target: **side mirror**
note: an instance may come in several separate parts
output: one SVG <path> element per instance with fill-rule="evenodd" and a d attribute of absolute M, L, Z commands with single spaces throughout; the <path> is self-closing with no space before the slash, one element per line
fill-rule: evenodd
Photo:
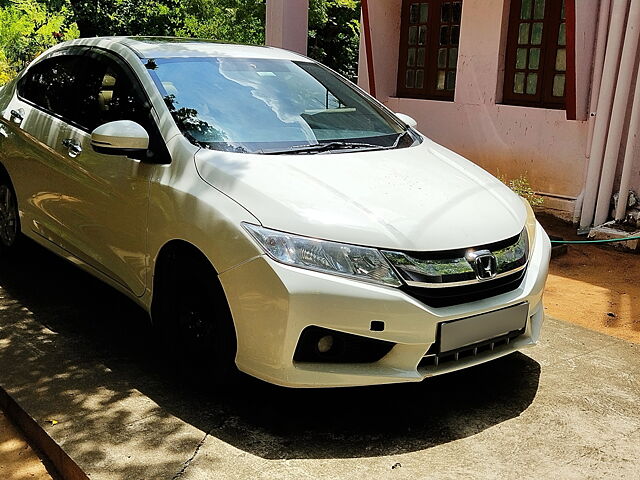
<path fill-rule="evenodd" d="M 91 143 L 92 147 L 96 152 L 111 155 L 129 155 L 133 153 L 138 153 L 146 151 L 149 146 L 149 135 L 142 126 L 135 122 L 127 120 L 120 120 L 104 124 L 96 128 L 91 134 Z"/>
<path fill-rule="evenodd" d="M 403 122 L 412 128 L 415 128 L 417 125 L 417 121 L 413 118 L 405 114 L 401 113 L 395 113 L 396 117 L 400 119 Z"/>

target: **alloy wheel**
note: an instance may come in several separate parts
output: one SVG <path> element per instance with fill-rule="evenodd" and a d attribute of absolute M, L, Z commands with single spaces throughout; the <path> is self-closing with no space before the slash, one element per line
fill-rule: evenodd
<path fill-rule="evenodd" d="M 200 308 L 185 305 L 178 317 L 179 334 L 183 342 L 195 353 L 206 351 L 213 335 L 213 326 L 211 321 L 207 321 L 204 312 Z"/>

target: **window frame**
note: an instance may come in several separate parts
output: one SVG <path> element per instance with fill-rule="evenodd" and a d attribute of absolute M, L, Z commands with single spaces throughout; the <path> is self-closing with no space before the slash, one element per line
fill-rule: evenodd
<path fill-rule="evenodd" d="M 127 63 L 122 61 L 110 51 L 99 49 L 92 49 L 85 55 L 90 59 L 103 64 L 107 67 L 105 73 L 112 69 L 115 64 L 115 71 L 119 70 L 129 82 L 135 94 L 139 97 L 140 107 L 148 113 L 151 111 L 151 102 L 144 88 L 139 80 Z M 120 78 L 116 77 L 116 83 L 117 89 L 113 91 L 118 91 L 122 88 L 117 84 Z M 147 120 L 150 124 L 152 119 L 149 114 Z M 146 129 L 152 125 L 141 125 Z"/>
<path fill-rule="evenodd" d="M 449 101 L 454 101 L 457 81 L 458 63 L 460 48 L 460 32 L 462 25 L 462 13 L 464 0 L 402 0 L 401 13 L 401 23 L 398 64 L 397 87 L 396 93 L 397 97 Z M 411 4 L 428 4 L 427 29 L 425 46 L 424 83 L 423 88 L 406 88 L 406 73 L 408 69 L 409 36 Z M 456 67 L 449 67 L 449 57 L 444 68 L 445 72 L 455 71 L 456 77 L 453 90 L 438 90 L 436 86 L 438 71 L 444 69 L 438 67 L 438 50 L 442 47 L 439 42 L 440 38 L 440 28 L 444 25 L 455 26 L 454 21 L 442 22 L 441 15 L 442 4 L 460 3 L 461 15 L 459 27 L 458 41 L 456 45 L 450 43 L 443 46 L 449 49 L 457 47 Z M 436 11 L 437 17 L 432 17 Z M 420 47 L 417 43 L 416 48 Z"/>
<path fill-rule="evenodd" d="M 117 53 L 113 51 L 99 47 L 93 47 L 85 54 L 89 57 L 107 63 L 112 62 L 129 80 L 134 90 L 139 94 L 141 103 L 147 114 L 147 125 L 143 125 L 149 136 L 149 147 L 147 151 L 143 152 L 136 152 L 130 155 L 130 158 L 134 158 L 148 163 L 159 164 L 170 164 L 172 159 L 165 140 L 158 123 L 154 117 L 153 113 L 155 110 L 148 91 L 144 87 L 142 82 L 129 63 Z"/>
<path fill-rule="evenodd" d="M 88 132 L 87 128 L 67 117 L 33 101 L 23 96 L 23 85 L 31 78 L 30 73 L 32 75 L 34 70 L 41 67 L 42 65 L 60 57 L 85 57 L 87 53 L 92 47 L 74 46 L 55 51 L 31 65 L 23 73 L 18 80 L 16 87 L 16 95 L 18 99 L 25 103 L 74 127 Z"/>
<path fill-rule="evenodd" d="M 565 0 L 565 18 L 562 20 L 562 2 L 557 0 L 546 0 L 543 19 L 539 20 L 532 18 L 528 20 L 530 26 L 541 21 L 543 25 L 542 39 L 540 45 L 540 56 L 538 74 L 537 94 L 514 93 L 515 77 L 517 72 L 529 73 L 529 53 L 532 46 L 537 47 L 530 43 L 524 44 L 518 44 L 520 24 L 524 21 L 520 18 L 523 0 L 511 0 L 508 21 L 505 54 L 505 61 L 502 104 L 547 109 L 566 110 L 571 82 L 570 56 L 574 54 L 571 48 L 570 36 L 571 30 L 569 11 L 573 0 Z M 562 97 L 553 96 L 554 76 L 560 72 L 555 70 L 557 50 L 564 46 L 566 53 L 564 93 Z M 517 50 L 523 47 L 527 48 L 528 53 L 525 70 L 516 68 Z M 558 41 L 561 23 L 565 23 L 566 38 L 565 45 L 559 45 Z M 532 10 L 536 1 L 533 0 Z M 530 30 L 529 36 L 533 35 Z"/>
<path fill-rule="evenodd" d="M 127 61 L 114 51 L 94 46 L 73 46 L 57 50 L 39 60 L 24 71 L 18 80 L 16 88 L 16 95 L 23 102 L 89 135 L 93 130 L 63 115 L 57 113 L 22 96 L 21 87 L 29 78 L 29 73 L 40 65 L 58 57 L 82 57 L 99 62 L 110 62 L 116 65 L 129 80 L 136 91 L 140 95 L 140 99 L 147 111 L 148 117 L 148 125 L 143 126 L 149 135 L 150 143 L 147 152 L 133 154 L 129 157 L 150 163 L 159 164 L 171 164 L 171 156 L 159 126 L 152 113 L 155 110 L 151 101 L 150 96 L 143 84 Z"/>

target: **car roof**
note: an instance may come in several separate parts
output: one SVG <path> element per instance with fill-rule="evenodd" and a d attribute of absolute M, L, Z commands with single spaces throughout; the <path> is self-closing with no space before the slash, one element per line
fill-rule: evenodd
<path fill-rule="evenodd" d="M 95 45 L 112 46 L 116 44 L 124 45 L 134 52 L 139 58 L 206 57 L 225 57 L 248 58 L 280 59 L 300 61 L 312 61 L 305 56 L 292 52 L 274 47 L 242 45 L 218 42 L 213 40 L 171 37 L 132 36 L 134 37 L 98 37 L 75 40 L 67 43 L 77 45 Z"/>

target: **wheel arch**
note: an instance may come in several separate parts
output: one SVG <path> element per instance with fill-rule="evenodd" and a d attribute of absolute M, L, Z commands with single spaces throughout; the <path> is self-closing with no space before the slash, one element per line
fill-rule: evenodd
<path fill-rule="evenodd" d="M 167 242 L 161 247 L 156 256 L 152 268 L 151 312 L 152 322 L 155 307 L 157 309 L 159 296 L 167 285 L 168 275 L 171 275 L 174 262 L 187 260 L 194 261 L 210 274 L 210 281 L 216 282 L 219 291 L 224 297 L 224 301 L 228 303 L 224 289 L 218 277 L 218 273 L 213 264 L 200 248 L 193 244 L 185 240 L 179 239 L 174 239 Z"/>
<path fill-rule="evenodd" d="M 181 358 L 189 358 L 192 353 L 198 359 L 196 369 L 206 365 L 206 375 L 214 384 L 232 382 L 237 371 L 236 358 L 238 347 L 238 334 L 226 293 L 215 269 L 212 263 L 202 250 L 192 243 L 179 239 L 169 241 L 162 246 L 155 259 L 150 314 L 151 321 L 161 341 L 173 351 L 177 348 Z M 183 323 L 193 311 L 200 312 L 200 323 L 210 324 L 203 331 L 206 338 L 206 359 L 201 356 L 203 343 L 200 335 L 194 336 L 192 327 Z M 185 338 L 189 341 L 197 340 L 195 349 L 181 350 L 189 343 L 184 343 Z M 193 298 L 206 300 L 203 302 L 196 300 L 194 308 Z M 188 372 L 192 372 L 193 365 L 190 364 Z M 180 306 L 186 305 L 186 310 Z"/>
<path fill-rule="evenodd" d="M 13 186 L 13 183 L 11 179 L 11 177 L 8 171 L 1 161 L 0 162 L 0 179 L 5 179 L 9 180 L 12 184 Z"/>

